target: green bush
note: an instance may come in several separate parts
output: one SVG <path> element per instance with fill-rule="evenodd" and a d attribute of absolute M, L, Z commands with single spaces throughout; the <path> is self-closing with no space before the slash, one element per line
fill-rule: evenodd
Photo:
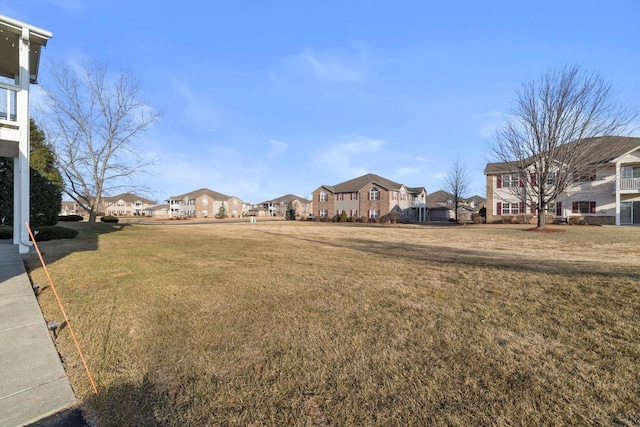
<path fill-rule="evenodd" d="M 108 223 L 118 223 L 119 221 L 119 219 L 117 217 L 108 215 L 106 216 L 102 216 L 101 218 L 101 222 Z"/>
<path fill-rule="evenodd" d="M 69 239 L 74 238 L 78 235 L 78 231 L 64 227 L 56 226 L 41 226 L 35 228 L 34 231 L 36 241 L 44 241 L 62 239 Z"/>
<path fill-rule="evenodd" d="M 11 239 L 13 236 L 13 228 L 12 226 L 4 225 L 0 225 L 0 239 Z"/>
<path fill-rule="evenodd" d="M 84 218 L 80 215 L 61 215 L 58 217 L 58 221 L 67 222 L 78 221 L 82 221 Z"/>

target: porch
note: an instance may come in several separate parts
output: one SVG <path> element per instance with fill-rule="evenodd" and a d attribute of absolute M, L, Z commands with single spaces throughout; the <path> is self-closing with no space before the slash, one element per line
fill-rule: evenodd
<path fill-rule="evenodd" d="M 13 228 L 14 232 L 13 243 L 19 247 L 19 253 L 28 253 L 30 244 L 25 224 L 29 221 L 30 192 L 29 173 L 29 131 L 30 127 L 29 106 L 29 85 L 37 82 L 41 50 L 53 33 L 0 14 L 0 156 L 14 159 L 14 191 Z"/>
<path fill-rule="evenodd" d="M 624 177 L 620 179 L 620 190 L 623 192 L 640 192 L 640 177 L 630 178 L 624 178 Z"/>

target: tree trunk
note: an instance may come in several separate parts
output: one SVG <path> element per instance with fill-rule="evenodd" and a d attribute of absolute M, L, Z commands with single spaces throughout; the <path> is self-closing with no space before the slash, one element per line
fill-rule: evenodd
<path fill-rule="evenodd" d="M 540 229 L 544 229 L 545 227 L 545 210 L 546 206 L 540 200 L 538 203 L 538 209 L 537 228 Z"/>

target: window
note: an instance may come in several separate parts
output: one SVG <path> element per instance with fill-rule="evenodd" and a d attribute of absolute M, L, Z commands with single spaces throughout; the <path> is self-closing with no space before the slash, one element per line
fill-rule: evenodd
<path fill-rule="evenodd" d="M 596 201 L 574 201 L 572 208 L 572 213 L 576 213 L 587 214 L 591 213 L 592 214 L 596 213 Z"/>
<path fill-rule="evenodd" d="M 319 201 L 322 202 L 327 202 L 327 193 L 324 191 L 322 191 L 319 196 Z"/>
<path fill-rule="evenodd" d="M 402 192 L 401 191 L 400 196 L 401 201 L 405 201 L 406 199 L 406 193 Z"/>
<path fill-rule="evenodd" d="M 398 192 L 394 191 L 392 193 L 392 200 L 398 200 Z"/>
<path fill-rule="evenodd" d="M 349 213 L 351 217 L 357 217 L 358 215 L 358 211 L 357 209 L 353 209 L 349 211 L 351 212 Z"/>
<path fill-rule="evenodd" d="M 327 210 L 320 210 L 320 217 L 322 218 L 326 218 L 327 216 Z"/>
<path fill-rule="evenodd" d="M 370 200 L 379 200 L 379 190 L 375 187 L 373 187 L 370 191 L 369 196 L 370 194 Z"/>
<path fill-rule="evenodd" d="M 236 200 L 235 198 L 233 201 L 233 206 L 237 206 L 238 202 L 237 198 Z"/>
<path fill-rule="evenodd" d="M 351 200 L 358 200 L 358 193 L 357 193 L 353 192 L 355 193 L 351 193 Z"/>
<path fill-rule="evenodd" d="M 118 207 L 124 207 L 124 202 L 120 201 L 118 201 L 117 204 Z"/>
<path fill-rule="evenodd" d="M 636 166 L 634 167 L 623 167 L 622 170 L 622 178 L 640 178 L 640 167 Z"/>
<path fill-rule="evenodd" d="M 205 206 L 209 205 L 208 204 L 208 200 L 205 196 L 202 200 L 202 204 Z"/>
<path fill-rule="evenodd" d="M 502 205 L 502 215 L 517 215 L 519 212 L 520 208 L 520 204 L 516 202 L 516 203 L 503 202 Z"/>
<path fill-rule="evenodd" d="M 374 219 L 378 217 L 379 213 L 379 211 L 374 209 L 375 210 L 370 210 L 369 213 L 370 213 L 369 218 L 370 218 Z"/>
<path fill-rule="evenodd" d="M 556 183 L 556 173 L 554 172 L 549 172 L 547 176 L 547 184 L 550 185 L 555 185 Z"/>
<path fill-rule="evenodd" d="M 519 176 L 516 174 L 509 174 L 507 175 L 502 175 L 497 177 L 497 188 L 505 188 L 514 187 L 518 186 L 520 182 L 519 180 Z"/>
<path fill-rule="evenodd" d="M 336 194 L 336 196 L 337 200 L 341 200 L 339 201 L 343 200 L 343 193 L 340 193 Z"/>

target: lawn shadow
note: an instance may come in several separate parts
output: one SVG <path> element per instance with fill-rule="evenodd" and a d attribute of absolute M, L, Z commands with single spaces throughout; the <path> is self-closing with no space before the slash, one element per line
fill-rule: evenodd
<path fill-rule="evenodd" d="M 394 259 L 398 258 L 432 262 L 451 266 L 453 268 L 463 266 L 491 268 L 507 272 L 511 272 L 559 275 L 565 276 L 588 275 L 624 278 L 640 281 L 640 271 L 630 269 L 625 266 L 609 265 L 607 269 L 589 261 L 564 260 L 560 259 L 535 259 L 523 256 L 519 257 L 508 253 L 500 253 L 478 249 L 461 249 L 430 245 L 389 242 L 363 238 L 326 241 L 294 235 L 287 235 L 266 231 L 261 232 L 299 240 L 325 246 L 337 247 L 360 251 L 385 258 Z"/>
<path fill-rule="evenodd" d="M 93 251 L 98 250 L 98 242 L 101 235 L 117 232 L 131 225 L 126 223 L 122 224 L 104 223 L 98 222 L 94 223 L 84 222 L 59 222 L 57 226 L 73 229 L 78 231 L 78 235 L 72 239 L 61 239 L 38 242 L 36 243 L 46 263 L 50 264 L 76 252 Z M 29 255 L 24 257 L 25 265 L 28 273 L 34 269 L 41 266 L 37 255 L 34 248 Z"/>
<path fill-rule="evenodd" d="M 149 379 L 149 375 L 145 373 L 141 384 L 131 383 L 126 383 L 117 384 L 107 388 L 100 389 L 98 395 L 92 395 L 85 400 L 84 404 L 85 408 L 90 408 L 98 414 L 113 414 L 112 420 L 100 420 L 101 423 L 106 421 L 105 425 L 122 425 L 151 426 L 160 425 L 155 414 L 155 406 L 160 399 L 155 386 L 153 382 Z M 92 414 L 88 413 L 86 415 L 90 418 Z"/>

